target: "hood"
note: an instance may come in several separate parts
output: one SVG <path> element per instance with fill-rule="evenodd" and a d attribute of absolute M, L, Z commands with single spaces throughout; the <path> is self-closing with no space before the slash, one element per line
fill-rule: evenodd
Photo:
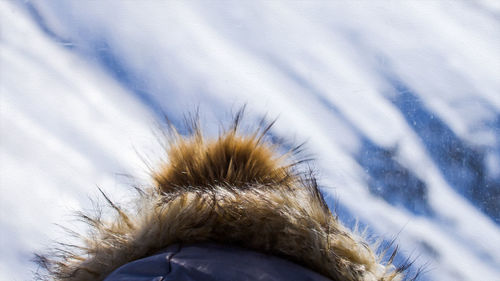
<path fill-rule="evenodd" d="M 38 255 L 38 261 L 48 273 L 39 279 L 60 280 L 102 280 L 117 268 L 129 262 L 149 256 L 175 243 L 191 243 L 210 242 L 233 245 L 281 257 L 311 269 L 333 280 L 344 281 L 378 281 L 403 280 L 406 266 L 396 268 L 392 264 L 395 252 L 387 262 L 381 262 L 382 258 L 363 238 L 342 225 L 337 216 L 329 210 L 311 172 L 298 157 L 299 147 L 283 152 L 283 145 L 269 142 L 265 136 L 271 125 L 260 128 L 249 134 L 240 133 L 238 127 L 241 116 L 239 112 L 231 127 L 213 139 L 204 137 L 196 121 L 190 127 L 191 135 L 182 137 L 170 124 L 165 151 L 167 160 L 152 172 L 154 186 L 138 188 L 134 207 L 121 207 L 102 193 L 116 215 L 109 219 L 83 214 L 82 218 L 89 224 L 90 233 L 81 237 L 81 245 L 53 250 L 52 254 Z"/>

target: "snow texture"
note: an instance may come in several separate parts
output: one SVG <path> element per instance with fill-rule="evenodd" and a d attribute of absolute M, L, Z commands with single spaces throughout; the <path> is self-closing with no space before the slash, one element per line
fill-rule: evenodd
<path fill-rule="evenodd" d="M 423 280 L 500 280 L 500 29 L 500 5 L 496 1 L 172 1 L 0 1 L 1 32 L 0 37 L 0 189 L 0 280 L 28 280 L 37 269 L 30 261 L 34 252 L 45 248 L 50 238 L 67 239 L 55 224 L 69 225 L 71 211 L 91 208 L 89 197 L 97 194 L 96 184 L 117 199 L 127 197 L 130 182 L 148 183 L 147 168 L 140 155 L 152 160 L 162 153 L 153 133 L 163 111 L 177 124 L 187 112 L 199 106 L 208 131 L 216 134 L 220 120 L 227 120 L 234 111 L 246 102 L 250 121 L 266 115 L 279 118 L 271 133 L 275 137 L 307 142 L 307 149 L 315 157 L 321 185 L 329 203 L 348 225 L 356 219 L 373 234 L 389 241 L 396 237 L 401 249 L 398 260 L 418 257 L 415 266 L 427 265 Z"/>

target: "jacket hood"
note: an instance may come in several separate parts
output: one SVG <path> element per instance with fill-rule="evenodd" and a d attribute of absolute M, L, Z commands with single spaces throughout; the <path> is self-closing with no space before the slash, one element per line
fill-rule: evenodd
<path fill-rule="evenodd" d="M 238 113 L 232 126 L 214 139 L 205 138 L 195 121 L 190 127 L 191 133 L 188 137 L 180 135 L 171 124 L 165 149 L 167 161 L 153 171 L 154 186 L 138 189 L 134 208 L 121 207 L 102 194 L 117 215 L 107 221 L 99 216 L 81 215 L 91 228 L 89 234 L 82 236 L 81 245 L 57 249 L 48 255 L 38 255 L 38 261 L 48 274 L 39 278 L 53 280 L 102 280 L 118 267 L 135 260 L 149 256 L 175 243 L 190 243 L 211 242 L 233 245 L 254 250 L 284 258 L 311 269 L 333 280 L 344 281 L 378 281 L 403 280 L 407 266 L 397 268 L 391 264 L 395 254 L 385 263 L 381 261 L 383 257 L 356 233 L 343 226 L 336 215 L 329 210 L 309 169 L 305 168 L 297 158 L 298 147 L 283 153 L 283 145 L 268 142 L 265 136 L 271 125 L 246 135 L 239 132 L 238 125 L 242 115 Z"/>

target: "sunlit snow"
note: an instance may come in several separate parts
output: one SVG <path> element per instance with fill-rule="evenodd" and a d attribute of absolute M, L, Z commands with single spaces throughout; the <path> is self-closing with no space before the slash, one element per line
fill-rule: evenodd
<path fill-rule="evenodd" d="M 54 224 L 65 224 L 72 219 L 70 211 L 91 207 L 88 196 L 96 195 L 97 185 L 120 199 L 128 194 L 129 174 L 136 181 L 148 182 L 147 169 L 140 155 L 159 155 L 161 150 L 153 134 L 163 111 L 176 122 L 199 105 L 207 131 L 217 132 L 220 119 L 225 120 L 243 104 L 247 104 L 249 121 L 264 116 L 279 117 L 271 133 L 278 137 L 307 143 L 307 151 L 315 157 L 321 185 L 332 207 L 337 204 L 341 219 L 350 224 L 356 219 L 376 235 L 388 240 L 396 237 L 401 250 L 398 260 L 418 257 L 414 267 L 426 265 L 423 280 L 500 280 L 500 51 L 500 6 L 494 1 L 478 1 L 153 1 L 0 1 L 0 113 L 1 117 L 0 206 L 0 279 L 5 280 L 28 280 L 37 267 L 29 262 L 34 251 L 44 249 L 50 238 L 64 236 Z"/>

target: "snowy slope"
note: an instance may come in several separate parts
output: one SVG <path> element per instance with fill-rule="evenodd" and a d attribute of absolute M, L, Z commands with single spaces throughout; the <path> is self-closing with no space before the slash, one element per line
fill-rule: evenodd
<path fill-rule="evenodd" d="M 30 2 L 0 2 L 2 26 L 1 41 L 1 189 L 0 210 L 1 246 L 9 253 L 0 257 L 0 276 L 7 280 L 29 276 L 25 269 L 31 250 L 40 249 L 56 231 L 51 223 L 63 223 L 68 209 L 89 206 L 86 194 L 95 194 L 95 184 L 114 191 L 119 196 L 128 192 L 119 174 L 125 173 L 144 179 L 144 166 L 134 150 L 157 151 L 151 131 L 154 116 L 163 110 L 176 121 L 199 104 L 209 130 L 216 131 L 219 119 L 227 119 L 231 111 L 247 102 L 251 119 L 266 115 L 280 117 L 271 134 L 307 142 L 308 151 L 315 156 L 322 184 L 332 206 L 337 203 L 342 219 L 348 223 L 357 218 L 377 235 L 389 240 L 397 235 L 402 252 L 398 259 L 418 255 L 417 265 L 428 264 L 424 280 L 500 280 L 500 78 L 500 7 L 492 1 L 379 2 L 327 1 L 305 2 L 250 1 L 244 3 L 224 1 L 175 2 L 145 1 L 36 1 Z"/>
<path fill-rule="evenodd" d="M 1 174 L 0 225 L 0 280 L 18 280 L 31 279 L 30 265 L 34 250 L 41 250 L 47 243 L 47 239 L 57 237 L 59 228 L 55 227 L 55 223 L 64 224 L 72 219 L 71 211 L 90 207 L 89 196 L 96 194 L 96 184 L 109 191 L 118 190 L 125 194 L 123 184 L 127 182 L 126 174 L 132 174 L 145 179 L 146 171 L 134 149 L 148 146 L 152 139 L 149 125 L 153 119 L 150 113 L 142 106 L 122 87 L 103 72 L 88 64 L 84 60 L 55 44 L 40 31 L 25 12 L 16 7 L 2 1 L 0 7 L 2 30 L 0 50 L 1 62 L 1 129 L 0 170 Z"/>

